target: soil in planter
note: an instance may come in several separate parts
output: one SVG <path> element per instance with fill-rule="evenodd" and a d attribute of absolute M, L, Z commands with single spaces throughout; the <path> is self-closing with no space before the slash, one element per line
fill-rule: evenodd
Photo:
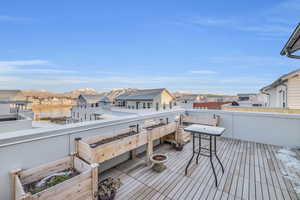
<path fill-rule="evenodd" d="M 24 185 L 24 189 L 26 193 L 29 192 L 32 194 L 34 194 L 40 192 L 67 180 L 79 174 L 80 173 L 73 169 L 69 169 L 62 171 L 49 176 L 43 178 L 37 181 Z M 50 178 L 47 178 L 48 177 Z"/>
<path fill-rule="evenodd" d="M 135 131 L 131 131 L 129 132 L 115 136 L 114 137 L 106 138 L 97 142 L 90 144 L 88 145 L 92 148 L 96 148 L 98 146 L 108 143 L 121 139 L 126 138 L 126 137 L 138 134 L 139 133 Z"/>
<path fill-rule="evenodd" d="M 166 125 L 165 123 L 160 123 L 158 124 L 157 124 L 146 127 L 146 129 L 152 129 Z"/>
<path fill-rule="evenodd" d="M 155 155 L 154 157 L 153 155 L 153 160 L 161 161 L 166 160 L 166 156 L 160 155 Z"/>

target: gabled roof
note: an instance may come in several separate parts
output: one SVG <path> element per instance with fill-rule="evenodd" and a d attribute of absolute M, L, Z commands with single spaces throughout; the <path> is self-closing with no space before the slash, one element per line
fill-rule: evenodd
<path fill-rule="evenodd" d="M 136 92 L 125 93 L 116 97 L 116 100 L 152 100 L 159 95 L 164 91 L 166 91 L 170 94 L 169 95 L 173 97 L 174 96 L 170 93 L 164 88 L 160 88 L 158 89 L 147 89 L 135 91 Z"/>
<path fill-rule="evenodd" d="M 21 90 L 0 90 L 0 100 L 12 100 L 10 101 L 19 100 L 24 100 L 26 99 Z"/>
<path fill-rule="evenodd" d="M 84 94 L 80 94 L 78 98 L 82 97 L 84 99 L 90 104 L 100 102 L 110 102 L 110 99 L 107 97 L 103 95 L 98 95 Z"/>
<path fill-rule="evenodd" d="M 299 23 L 292 34 L 287 42 L 283 48 L 280 53 L 282 55 L 286 55 L 293 58 L 300 58 L 300 56 L 290 55 L 293 53 L 299 50 L 300 48 L 300 23 Z"/>
<path fill-rule="evenodd" d="M 296 69 L 298 70 L 295 70 L 289 73 L 283 75 L 276 80 L 272 83 L 271 84 L 266 86 L 259 90 L 262 92 L 263 92 L 272 88 L 277 87 L 277 86 L 282 84 L 284 82 L 289 78 L 294 76 L 295 75 L 300 74 L 300 69 Z"/>

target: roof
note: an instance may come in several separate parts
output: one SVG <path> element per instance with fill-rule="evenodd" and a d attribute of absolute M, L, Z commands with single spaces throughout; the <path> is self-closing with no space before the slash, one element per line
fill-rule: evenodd
<path fill-rule="evenodd" d="M 200 99 L 200 95 L 196 94 L 186 94 L 188 95 L 183 95 L 176 98 L 178 100 L 195 100 L 199 97 Z"/>
<path fill-rule="evenodd" d="M 279 78 L 269 85 L 266 86 L 260 89 L 261 92 L 263 92 L 272 88 L 277 87 L 277 86 L 282 84 L 284 82 L 289 78 L 293 76 L 293 75 L 300 74 L 300 69 L 296 69 L 298 70 L 295 70 L 289 73 L 283 75 L 279 77 Z"/>
<path fill-rule="evenodd" d="M 245 96 L 258 95 L 256 93 L 238 93 L 237 96 Z"/>
<path fill-rule="evenodd" d="M 18 100 L 24 100 L 26 99 L 21 90 L 0 90 L 0 100 L 6 101 L 9 100 L 13 101 Z"/>
<path fill-rule="evenodd" d="M 217 108 L 225 104 L 233 103 L 231 102 L 202 102 L 204 103 L 199 102 L 195 102 L 194 104 L 193 102 L 193 107 L 198 107 L 213 108 Z"/>
<path fill-rule="evenodd" d="M 89 103 L 90 104 L 100 102 L 110 102 L 110 99 L 107 97 L 103 95 L 96 95 L 86 94 L 82 94 L 77 98 L 80 98 L 80 96 L 86 100 L 88 104 Z"/>
<path fill-rule="evenodd" d="M 132 92 L 122 94 L 117 97 L 116 96 L 116 100 L 151 100 L 153 99 L 162 93 L 164 90 L 168 92 L 170 96 L 174 96 L 170 93 L 164 88 L 160 88 L 158 89 L 148 89 L 140 90 Z"/>
<path fill-rule="evenodd" d="M 27 101 L 20 101 L 16 100 L 18 101 L 6 100 L 0 100 L 0 104 L 14 104 L 25 105 L 31 103 L 33 102 Z"/>
<path fill-rule="evenodd" d="M 282 55 L 286 55 L 292 57 L 294 56 L 292 55 L 290 55 L 300 49 L 300 23 L 299 23 L 293 32 L 283 48 L 280 53 Z M 297 58 L 300 58 L 300 56 L 297 56 Z"/>

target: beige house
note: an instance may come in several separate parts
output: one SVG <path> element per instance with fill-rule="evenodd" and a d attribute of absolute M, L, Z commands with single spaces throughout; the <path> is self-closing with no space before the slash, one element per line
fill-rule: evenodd
<path fill-rule="evenodd" d="M 268 96 L 268 100 L 267 107 L 282 108 L 296 109 L 300 109 L 300 69 L 298 69 L 282 76 L 275 81 L 271 84 L 261 89 L 262 93 L 267 95 Z"/>
<path fill-rule="evenodd" d="M 134 91 L 136 92 L 125 93 L 115 98 L 116 106 L 123 107 L 129 109 L 151 109 L 160 110 L 170 108 L 168 109 L 172 108 L 172 103 L 174 99 L 174 97 L 167 89 L 163 88 L 159 89 L 149 89 Z"/>

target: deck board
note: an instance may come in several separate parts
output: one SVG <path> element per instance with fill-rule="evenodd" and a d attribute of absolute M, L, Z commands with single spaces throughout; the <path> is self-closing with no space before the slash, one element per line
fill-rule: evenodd
<path fill-rule="evenodd" d="M 213 159 L 219 184 L 218 187 L 215 187 L 214 178 L 209 160 L 209 158 L 201 156 L 197 165 L 194 158 L 194 163 L 190 166 L 188 176 L 184 174 L 185 167 L 191 156 L 192 150 L 192 143 L 190 142 L 185 146 L 183 151 L 174 151 L 169 144 L 164 144 L 157 148 L 154 153 L 164 152 L 169 158 L 167 164 L 167 169 L 161 173 L 154 172 L 151 167 L 144 164 L 145 156 L 139 156 L 134 160 L 127 161 L 110 170 L 106 171 L 99 177 L 104 178 L 110 176 L 119 177 L 123 183 L 116 196 L 116 200 L 168 200 L 185 199 L 183 200 L 196 199 L 221 200 L 241 199 L 274 200 L 272 199 L 296 200 L 297 197 L 292 185 L 291 181 L 284 177 L 282 172 L 285 168 L 283 163 L 276 158 L 276 152 L 280 147 L 276 146 L 225 138 L 218 139 L 218 155 L 225 169 L 224 175 L 222 173 L 221 168 L 215 159 Z"/>

